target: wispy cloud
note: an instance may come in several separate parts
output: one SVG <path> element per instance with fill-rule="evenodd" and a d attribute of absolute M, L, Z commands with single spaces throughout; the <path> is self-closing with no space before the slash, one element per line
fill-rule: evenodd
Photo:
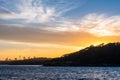
<path fill-rule="evenodd" d="M 37 22 L 42 23 L 43 22 L 50 21 L 51 17 L 53 17 L 55 13 L 54 14 L 54 9 L 52 8 L 44 8 L 42 5 L 42 3 L 40 3 L 40 6 L 37 6 L 37 2 L 36 5 L 35 3 L 33 7 L 32 0 L 22 0 L 22 3 L 21 4 L 17 4 L 19 5 L 15 7 L 20 11 L 18 12 L 20 13 L 12 12 L 12 14 L 2 14 L 1 19 L 23 19 L 27 21 L 25 22 Z"/>
<path fill-rule="evenodd" d="M 55 22 L 57 18 L 57 21 L 60 21 L 62 17 L 62 14 L 66 13 L 66 12 L 71 10 L 77 7 L 78 5 L 76 7 L 75 2 L 72 1 L 68 3 L 68 2 L 62 0 L 60 1 L 55 1 L 57 2 L 52 5 L 48 5 L 45 3 L 43 3 L 47 0 L 20 0 L 14 8 L 17 9 L 18 12 L 15 12 L 11 11 L 12 14 L 2 14 L 1 18 L 0 19 L 23 19 L 27 21 L 25 22 L 32 23 L 42 23 L 51 22 Z M 50 2 L 49 0 L 48 2 Z"/>
<path fill-rule="evenodd" d="M 81 30 L 91 33 L 98 36 L 120 36 L 120 31 L 119 33 L 120 27 L 120 16 L 119 15 L 115 16 L 108 16 L 104 14 L 98 14 L 92 13 L 94 14 L 90 14 L 86 16 L 80 21 L 80 25 L 79 26 Z"/>
<path fill-rule="evenodd" d="M 47 30 L 54 31 L 56 32 L 58 31 L 67 32 L 87 32 L 97 36 L 120 36 L 120 17 L 119 15 L 113 16 L 108 16 L 104 14 L 100 14 L 92 13 L 93 14 L 89 14 L 80 19 L 76 21 L 77 20 L 73 21 L 68 21 L 70 20 L 65 21 L 60 25 L 57 26 L 53 28 L 54 27 L 47 27 L 43 29 Z"/>
<path fill-rule="evenodd" d="M 5 8 L 4 7 L 0 7 L 0 15 L 5 14 L 11 14 L 11 12 Z"/>

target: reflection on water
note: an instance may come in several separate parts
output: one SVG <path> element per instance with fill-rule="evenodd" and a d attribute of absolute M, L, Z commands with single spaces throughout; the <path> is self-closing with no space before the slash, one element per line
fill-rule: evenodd
<path fill-rule="evenodd" d="M 120 80 L 120 68 L 118 67 L 48 67 L 32 66 L 0 66 L 0 80 Z"/>

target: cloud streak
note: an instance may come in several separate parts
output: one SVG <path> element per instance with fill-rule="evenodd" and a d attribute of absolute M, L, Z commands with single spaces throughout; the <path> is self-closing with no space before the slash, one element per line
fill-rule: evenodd
<path fill-rule="evenodd" d="M 5 40 L 15 42 L 13 41 L 18 42 L 24 42 L 33 43 L 37 43 L 41 44 L 39 43 L 50 44 L 54 44 L 67 45 L 72 46 L 76 44 L 76 45 L 80 45 L 77 43 L 76 42 L 76 41 L 84 39 L 86 39 L 86 37 L 91 36 L 90 34 L 82 32 L 61 32 L 47 31 L 39 28 L 27 27 L 18 27 L 14 26 L 14 27 L 12 26 L 0 25 L 0 40 Z"/>
<path fill-rule="evenodd" d="M 94 13 L 92 14 L 90 14 L 86 16 L 80 21 L 80 25 L 79 25 L 81 30 L 82 29 L 85 31 L 90 32 L 88 33 L 94 34 L 98 36 L 120 36 L 120 31 L 119 33 L 120 27 L 120 16 L 119 15 L 115 16 L 109 16 L 102 14 L 99 15 Z"/>
<path fill-rule="evenodd" d="M 12 14 L 3 14 L 1 15 L 1 19 L 23 19 L 27 22 L 25 23 L 43 23 L 52 22 L 56 22 L 56 20 L 57 20 L 61 21 L 62 19 L 62 15 L 68 11 L 69 11 L 77 7 L 77 6 L 74 5 L 78 3 L 76 3 L 73 1 L 69 2 L 69 3 L 65 1 L 61 0 L 62 1 L 57 1 L 54 3 L 50 3 L 53 5 L 48 5 L 48 4 L 44 2 L 47 0 L 21 0 L 17 2 L 19 2 L 16 6 L 15 4 L 14 10 L 16 10 L 17 8 L 18 12 L 11 11 Z M 6 10 L 6 8 L 3 9 Z M 6 5 L 8 5 L 7 3 Z M 53 6 L 54 5 L 56 6 Z"/>
<path fill-rule="evenodd" d="M 120 36 L 120 17 L 119 15 L 113 16 L 108 16 L 104 14 L 99 14 L 91 13 L 93 14 L 89 14 L 80 19 L 81 20 L 75 21 L 68 21 L 68 22 L 66 21 L 60 25 L 56 27 L 49 27 L 43 28 L 46 30 L 53 31 L 58 32 L 56 31 L 61 32 L 85 32 L 98 36 Z"/>
<path fill-rule="evenodd" d="M 72 46 L 68 46 L 56 44 L 44 43 L 35 44 L 35 43 L 19 42 L 14 42 L 10 41 L 0 40 L 0 46 L 1 44 L 0 49 L 37 49 L 35 48 L 40 49 L 38 48 L 43 49 L 54 49 L 52 48 L 56 49 L 54 48 L 59 49 L 69 49 L 78 50 L 83 47 Z"/>

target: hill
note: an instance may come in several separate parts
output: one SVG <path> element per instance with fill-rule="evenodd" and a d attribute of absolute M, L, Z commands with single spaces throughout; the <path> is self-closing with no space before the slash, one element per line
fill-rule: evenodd
<path fill-rule="evenodd" d="M 94 46 L 92 45 L 86 48 L 76 52 L 69 54 L 63 55 L 63 56 L 59 58 L 55 58 L 51 60 L 44 62 L 44 64 L 42 65 L 47 66 L 120 66 L 120 43 L 118 42 L 116 43 L 110 43 L 105 45 L 103 44 L 97 45 L 99 46 Z"/>
<path fill-rule="evenodd" d="M 8 64 L 6 65 L 36 65 L 51 66 L 120 66 L 120 43 L 118 42 L 116 43 L 101 44 L 97 46 L 90 45 L 92 46 L 90 46 L 85 48 L 79 51 L 68 54 L 63 55 L 62 57 L 56 58 L 50 59 L 52 58 L 36 58 L 21 60 L 5 61 L 0 61 L 0 64 L 4 65 Z"/>

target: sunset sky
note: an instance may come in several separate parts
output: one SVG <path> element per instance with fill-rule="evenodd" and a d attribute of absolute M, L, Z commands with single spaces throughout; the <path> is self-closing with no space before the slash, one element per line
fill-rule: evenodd
<path fill-rule="evenodd" d="M 115 42 L 119 42 L 120 40 L 120 0 L 0 0 L 0 60 L 3 60 L 8 57 L 12 59 L 17 58 L 19 58 L 19 56 L 24 57 L 35 57 L 33 56 L 40 57 L 58 57 L 64 54 L 73 52 L 79 50 L 92 44 L 95 45 L 103 43 Z"/>

